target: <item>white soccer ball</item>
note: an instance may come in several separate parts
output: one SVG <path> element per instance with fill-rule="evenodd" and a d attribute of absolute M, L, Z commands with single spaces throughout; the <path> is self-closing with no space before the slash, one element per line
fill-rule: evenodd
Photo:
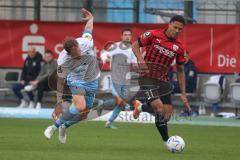
<path fill-rule="evenodd" d="M 175 153 L 179 153 L 183 151 L 185 147 L 185 143 L 182 137 L 178 136 L 171 136 L 167 141 L 167 149 L 171 152 Z"/>

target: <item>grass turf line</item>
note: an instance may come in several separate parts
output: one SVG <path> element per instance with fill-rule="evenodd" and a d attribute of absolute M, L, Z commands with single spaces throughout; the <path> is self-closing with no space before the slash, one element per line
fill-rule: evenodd
<path fill-rule="evenodd" d="M 153 124 L 115 123 L 120 128 L 117 130 L 113 130 L 104 128 L 104 122 L 84 122 L 71 127 L 68 131 L 68 138 L 66 144 L 60 144 L 57 139 L 58 133 L 48 142 L 44 137 L 43 132 L 46 127 L 51 124 L 50 120 L 11 119 L 3 118 L 0 121 L 0 160 L 64 160 L 79 160 L 83 159 L 90 160 L 157 160 L 210 160 L 214 159 L 221 160 L 235 160 L 239 159 L 239 147 L 240 141 L 239 137 L 240 131 L 239 127 L 202 126 L 182 125 L 169 124 L 169 129 L 170 135 L 179 135 L 184 138 L 186 145 L 184 152 L 180 154 L 174 154 L 167 151 L 164 147 L 161 138 Z"/>

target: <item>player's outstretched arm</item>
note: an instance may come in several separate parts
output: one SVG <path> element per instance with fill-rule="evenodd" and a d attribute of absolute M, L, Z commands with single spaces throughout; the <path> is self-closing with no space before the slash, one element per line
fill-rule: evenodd
<path fill-rule="evenodd" d="M 186 88 L 185 80 L 184 67 L 183 65 L 177 65 L 177 69 L 176 67 L 177 71 L 177 77 L 181 93 L 184 94 L 186 94 L 185 88 Z"/>
<path fill-rule="evenodd" d="M 184 69 L 184 65 L 177 65 L 177 77 L 181 93 L 181 96 L 180 97 L 185 106 L 188 110 L 190 112 L 191 112 L 191 108 L 188 101 L 186 94 L 186 90 L 184 89 L 186 89 L 185 76 Z"/>
<path fill-rule="evenodd" d="M 82 8 L 81 11 L 83 15 L 83 16 L 82 20 L 85 21 L 86 21 L 86 23 L 84 31 L 87 31 L 92 32 L 93 28 L 93 22 L 94 18 L 92 14 L 90 13 L 92 12 L 90 12 L 84 8 Z"/>

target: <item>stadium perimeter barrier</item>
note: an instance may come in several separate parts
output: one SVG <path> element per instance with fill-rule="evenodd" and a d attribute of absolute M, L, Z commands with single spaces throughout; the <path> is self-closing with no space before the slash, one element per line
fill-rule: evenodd
<path fill-rule="evenodd" d="M 0 99 L 2 101 L 7 100 L 16 101 L 16 99 L 11 89 L 12 85 L 15 83 L 19 82 L 21 73 L 21 69 L 17 68 L 0 68 Z M 212 74 L 206 74 L 200 73 L 198 74 L 197 83 L 197 88 L 195 93 L 187 93 L 189 100 L 191 106 L 198 106 L 203 105 L 207 107 L 211 106 L 209 105 L 204 102 L 203 93 L 203 86 L 204 84 Z M 239 106 L 238 103 L 233 103 L 233 102 L 231 94 L 231 85 L 235 83 L 235 79 L 234 75 L 226 74 L 226 84 L 225 89 L 223 93 L 222 98 L 219 104 L 220 107 L 227 108 L 236 108 L 236 110 Z M 110 89 L 109 88 L 102 91 L 96 97 L 104 99 L 112 97 L 111 96 Z M 172 98 L 174 106 L 181 106 L 183 105 L 179 98 L 180 94 L 172 94 Z M 54 96 L 53 92 L 48 93 L 47 91 L 44 97 L 44 100 L 51 101 L 55 100 L 54 98 L 50 98 L 49 94 L 50 95 Z M 103 73 L 102 71 L 102 76 L 101 80 L 103 81 L 103 80 L 105 76 L 109 76 L 109 72 L 105 71 Z M 100 82 L 100 86 L 102 87 L 103 82 Z"/>

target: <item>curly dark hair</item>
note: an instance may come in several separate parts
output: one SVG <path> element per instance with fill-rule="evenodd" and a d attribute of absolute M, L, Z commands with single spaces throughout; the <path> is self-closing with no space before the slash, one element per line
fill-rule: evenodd
<path fill-rule="evenodd" d="M 179 15 L 177 15 L 173 16 L 170 20 L 170 23 L 176 21 L 181 23 L 185 25 L 186 23 L 185 18 L 183 16 Z"/>

